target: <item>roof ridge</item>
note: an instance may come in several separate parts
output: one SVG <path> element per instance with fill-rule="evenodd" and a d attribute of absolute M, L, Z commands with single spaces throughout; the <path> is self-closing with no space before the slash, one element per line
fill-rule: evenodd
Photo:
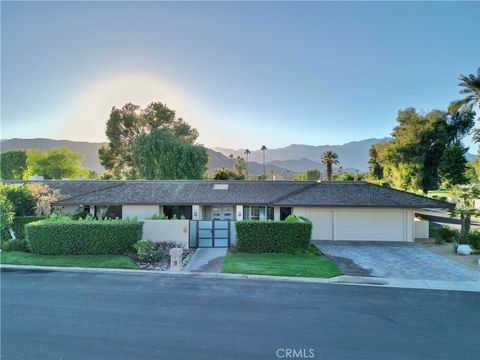
<path fill-rule="evenodd" d="M 299 189 L 295 190 L 276 199 L 270 202 L 269 204 L 274 205 L 275 203 L 283 200 L 294 195 L 301 193 L 318 185 L 319 183 L 317 182 L 313 182 L 315 183 L 310 183 L 307 185 Z"/>

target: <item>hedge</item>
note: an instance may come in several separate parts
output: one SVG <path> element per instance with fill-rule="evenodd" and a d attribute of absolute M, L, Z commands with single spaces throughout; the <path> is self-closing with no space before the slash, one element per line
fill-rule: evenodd
<path fill-rule="evenodd" d="M 25 228 L 26 237 L 32 253 L 51 255 L 109 255 L 122 254 L 134 250 L 134 244 L 142 238 L 143 226 L 143 222 L 136 221 L 114 220 L 84 220 L 76 221 L 72 220 L 54 221 L 46 220 L 29 224 Z"/>
<path fill-rule="evenodd" d="M 13 223 L 11 227 L 14 232 L 17 239 L 25 239 L 25 226 L 30 223 L 42 220 L 46 218 L 46 216 L 17 216 L 16 218 L 15 216 Z"/>
<path fill-rule="evenodd" d="M 235 223 L 237 235 L 237 243 L 236 247 L 239 252 L 256 253 L 285 253 L 294 254 L 300 251 L 308 249 L 310 244 L 312 228 L 311 222 L 296 222 L 274 221 L 239 221 Z"/>

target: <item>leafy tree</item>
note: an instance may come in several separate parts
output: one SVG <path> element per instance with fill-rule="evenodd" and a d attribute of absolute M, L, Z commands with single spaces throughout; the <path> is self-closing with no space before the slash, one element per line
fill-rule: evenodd
<path fill-rule="evenodd" d="M 268 148 L 264 145 L 263 144 L 260 150 L 263 152 L 263 175 L 266 180 L 266 171 L 265 156 L 267 149 Z"/>
<path fill-rule="evenodd" d="M 237 156 L 236 160 L 235 158 L 234 169 L 235 173 L 244 178 L 246 177 L 247 172 L 246 167 L 246 163 L 244 158 Z"/>
<path fill-rule="evenodd" d="M 332 176 L 333 166 L 339 163 L 338 156 L 339 155 L 332 151 L 325 151 L 321 156 L 321 163 L 327 166 L 327 178 L 330 182 L 332 180 Z"/>
<path fill-rule="evenodd" d="M 50 188 L 48 185 L 41 183 L 30 183 L 26 185 L 28 190 L 35 200 L 35 215 L 50 215 L 52 208 L 52 203 L 61 199 L 61 195 L 59 190 Z"/>
<path fill-rule="evenodd" d="M 425 194 L 429 190 L 438 188 L 440 181 L 439 169 L 443 153 L 452 144 L 461 145 L 461 139 L 470 132 L 474 124 L 472 112 L 468 110 L 451 113 L 434 110 L 424 115 L 418 113 L 412 108 L 408 108 L 399 112 L 397 119 L 397 125 L 392 132 L 392 140 L 375 145 L 371 150 L 369 163 L 370 167 L 369 177 L 377 181 L 381 170 L 383 178 L 392 186 L 406 190 L 422 190 Z M 447 173 L 445 159 L 442 168 L 444 180 Z"/>
<path fill-rule="evenodd" d="M 11 204 L 12 210 L 16 216 L 25 216 L 34 215 L 35 213 L 36 200 L 34 196 L 25 185 L 9 184 L 0 183 L 0 195 L 8 199 L 9 203 Z"/>
<path fill-rule="evenodd" d="M 346 181 L 362 181 L 364 178 L 364 174 L 362 174 L 356 171 L 357 172 L 345 172 L 341 174 L 341 175 L 337 177 L 337 180 Z"/>
<path fill-rule="evenodd" d="M 320 180 L 321 178 L 321 174 L 320 170 L 316 169 L 308 169 L 302 174 L 300 174 L 293 177 L 293 180 L 309 181 L 313 181 Z"/>
<path fill-rule="evenodd" d="M 460 216 L 461 224 L 460 239 L 460 243 L 465 243 L 469 233 L 471 225 L 471 217 L 479 215 L 480 211 L 474 207 L 474 199 L 478 199 L 480 196 L 480 187 L 476 184 L 471 184 L 469 185 L 462 185 L 455 187 L 452 191 L 453 195 L 459 199 L 459 200 L 452 212 L 452 216 Z"/>
<path fill-rule="evenodd" d="M 27 168 L 27 155 L 25 150 L 12 150 L 0 154 L 0 177 L 3 179 L 23 179 L 24 173 Z"/>
<path fill-rule="evenodd" d="M 238 174 L 234 171 L 230 169 L 228 169 L 224 167 L 216 168 L 213 174 L 212 177 L 213 180 L 243 180 L 244 178 L 243 176 Z"/>
<path fill-rule="evenodd" d="M 65 147 L 62 148 L 53 148 L 49 150 L 43 151 L 31 149 L 27 151 L 27 169 L 25 173 L 25 177 L 36 174 L 44 176 L 45 179 L 56 179 L 82 177 L 87 177 L 89 173 L 87 169 L 80 167 L 84 157 L 80 154 L 72 151 Z"/>
<path fill-rule="evenodd" d="M 383 168 L 379 159 L 379 158 L 376 146 L 372 145 L 369 150 L 369 159 L 368 163 L 369 173 L 370 177 L 376 180 L 379 180 L 383 178 Z"/>
<path fill-rule="evenodd" d="M 134 178 L 137 176 L 132 157 L 132 148 L 134 139 L 141 135 L 150 134 L 153 130 L 160 129 L 169 129 L 174 137 L 183 143 L 193 144 L 198 137 L 198 131 L 193 128 L 182 119 L 176 117 L 175 111 L 169 109 L 166 105 L 159 102 L 150 103 L 144 110 L 137 105 L 130 103 L 125 104 L 121 109 L 113 107 L 107 122 L 106 135 L 110 143 L 99 149 L 99 155 L 101 164 L 116 177 Z"/>
<path fill-rule="evenodd" d="M 3 235 L 9 229 L 12 223 L 14 218 L 14 214 L 13 207 L 9 199 L 2 193 L 0 193 L 0 229 L 3 239 Z"/>
<path fill-rule="evenodd" d="M 147 179 L 200 179 L 205 176 L 208 159 L 208 155 L 206 149 L 202 146 L 179 140 L 174 131 L 170 129 L 156 129 L 148 134 L 145 133 L 138 136 L 133 142 L 131 147 L 132 155 L 132 164 L 136 173 L 141 177 Z"/>
<path fill-rule="evenodd" d="M 458 185 L 467 183 L 468 179 L 466 175 L 468 162 L 465 158 L 464 154 L 468 150 L 459 144 L 451 144 L 445 150 L 441 158 L 438 170 L 442 185 L 445 188 L 449 188 Z"/>

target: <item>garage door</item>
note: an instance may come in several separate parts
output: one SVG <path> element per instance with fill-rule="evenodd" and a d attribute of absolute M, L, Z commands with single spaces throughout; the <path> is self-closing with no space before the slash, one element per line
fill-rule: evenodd
<path fill-rule="evenodd" d="M 312 240 L 333 240 L 333 211 L 329 210 L 312 208 L 295 208 L 294 213 L 299 216 L 303 216 L 311 221 L 313 225 L 312 232 Z"/>
<path fill-rule="evenodd" d="M 354 240 L 377 241 L 404 241 L 405 237 L 404 233 L 405 229 L 405 215 L 403 211 L 387 211 L 358 209 L 360 210 L 337 210 L 335 222 L 335 240 Z"/>

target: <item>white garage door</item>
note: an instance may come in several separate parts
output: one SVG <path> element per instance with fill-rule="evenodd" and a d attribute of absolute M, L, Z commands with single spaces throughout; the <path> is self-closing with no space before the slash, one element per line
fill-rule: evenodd
<path fill-rule="evenodd" d="M 312 240 L 323 240 L 372 241 L 413 241 L 413 212 L 399 209 L 370 209 L 366 208 L 348 209 L 327 209 L 317 208 L 297 207 L 293 210 L 296 215 L 305 217 L 311 220 L 313 225 L 312 234 Z"/>
<path fill-rule="evenodd" d="M 377 241 L 405 241 L 404 231 L 405 225 L 405 217 L 403 211 L 390 211 L 370 210 L 361 209 L 357 210 L 337 210 L 335 224 L 335 240 L 354 240 Z"/>
<path fill-rule="evenodd" d="M 312 232 L 312 240 L 333 240 L 333 210 L 313 208 L 295 208 L 294 213 L 299 216 L 303 216 L 311 221 L 313 225 Z"/>

